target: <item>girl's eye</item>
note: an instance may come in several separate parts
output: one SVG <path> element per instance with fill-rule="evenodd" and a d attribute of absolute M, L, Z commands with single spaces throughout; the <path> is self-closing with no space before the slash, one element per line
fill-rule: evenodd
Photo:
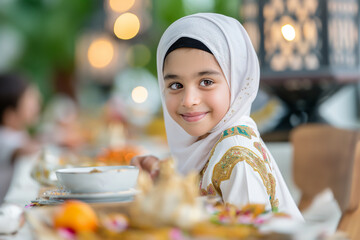
<path fill-rule="evenodd" d="M 175 90 L 182 88 L 182 84 L 181 84 L 177 82 L 170 84 L 169 87 L 170 89 Z"/>
<path fill-rule="evenodd" d="M 214 82 L 212 80 L 204 79 L 206 80 L 202 80 L 200 84 L 201 86 L 206 87 L 212 85 Z"/>

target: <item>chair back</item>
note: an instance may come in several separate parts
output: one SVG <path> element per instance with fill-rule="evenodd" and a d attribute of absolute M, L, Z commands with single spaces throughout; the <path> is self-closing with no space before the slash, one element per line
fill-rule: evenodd
<path fill-rule="evenodd" d="M 360 197 L 360 142 L 358 142 L 356 148 L 352 177 L 351 191 L 348 209 L 343 212 L 342 216 L 338 225 L 338 230 L 343 231 L 341 232 L 346 232 L 348 237 L 353 240 L 360 239 L 360 203 L 359 205 Z"/>
<path fill-rule="evenodd" d="M 294 181 L 297 187 L 299 187 L 302 193 L 301 199 L 299 205 L 299 209 L 303 210 L 310 205 L 314 197 L 323 190 L 327 188 L 331 189 L 337 201 L 342 212 L 351 211 L 357 208 L 359 201 L 359 190 L 355 191 L 354 177 L 359 177 L 359 163 L 355 159 L 360 157 L 360 149 L 356 149 L 359 138 L 359 134 L 357 131 L 341 129 L 329 125 L 321 124 L 304 124 L 292 130 L 290 134 L 290 139 L 293 146 L 293 171 Z M 355 162 L 357 166 L 354 166 Z"/>

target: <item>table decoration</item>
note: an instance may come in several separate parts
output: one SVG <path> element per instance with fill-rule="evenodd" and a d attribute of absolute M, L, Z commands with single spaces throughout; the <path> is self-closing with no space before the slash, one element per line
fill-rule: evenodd
<path fill-rule="evenodd" d="M 79 201 L 78 205 L 85 206 L 86 212 L 71 210 L 69 214 L 66 205 L 71 204 L 73 200 L 66 200 L 58 206 L 32 208 L 27 213 L 27 218 L 40 240 L 43 227 L 56 238 L 63 239 L 129 239 L 133 240 L 140 239 L 170 239 L 174 240 L 221 239 L 291 239 L 289 235 L 270 232 L 262 233 L 260 227 L 276 219 L 292 220 L 287 214 L 267 212 L 262 204 L 250 204 L 240 207 L 222 203 L 219 198 L 203 197 L 199 196 L 197 175 L 193 173 L 184 177 L 175 172 L 172 161 L 168 160 L 160 163 L 160 176 L 152 183 L 150 176 L 144 173 L 140 173 L 137 187 L 139 191 L 132 202 L 86 203 Z M 82 219 L 94 210 L 96 218 L 92 215 L 91 227 L 85 231 L 78 227 L 78 222 L 72 219 Z M 69 218 L 64 226 L 57 224 L 56 220 L 59 213 L 65 215 Z"/>

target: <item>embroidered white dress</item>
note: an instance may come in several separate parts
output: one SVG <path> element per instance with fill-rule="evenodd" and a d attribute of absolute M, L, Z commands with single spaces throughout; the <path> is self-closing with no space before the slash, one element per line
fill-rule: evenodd
<path fill-rule="evenodd" d="M 265 204 L 267 210 L 286 212 L 296 219 L 302 220 L 303 218 L 291 196 L 274 160 L 261 139 L 258 132 L 248 126 L 243 125 L 230 128 L 224 131 L 220 138 L 211 151 L 209 161 L 201 172 L 201 179 L 200 186 L 202 195 L 220 196 L 224 202 L 233 204 L 238 206 L 242 206 L 248 203 L 254 203 Z"/>

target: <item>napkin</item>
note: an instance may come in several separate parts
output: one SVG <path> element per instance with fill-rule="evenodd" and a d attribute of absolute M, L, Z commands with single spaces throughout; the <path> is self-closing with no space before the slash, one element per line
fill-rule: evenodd
<path fill-rule="evenodd" d="M 310 206 L 302 212 L 303 216 L 305 220 L 305 224 L 302 230 L 298 232 L 296 239 L 319 239 L 319 235 L 324 239 L 330 239 L 331 235 L 332 237 L 336 231 L 338 223 L 341 217 L 341 211 L 339 206 L 335 198 L 331 189 L 327 188 L 318 194 L 314 199 Z"/>
<path fill-rule="evenodd" d="M 304 218 L 306 222 L 311 223 L 321 223 L 325 226 L 323 230 L 329 233 L 329 234 L 333 234 L 336 230 L 337 226 L 342 214 L 339 206 L 335 198 L 331 189 L 327 188 L 317 195 L 310 206 L 302 212 Z"/>
<path fill-rule="evenodd" d="M 24 218 L 24 212 L 22 208 L 20 206 L 13 204 L 12 204 L 7 203 L 0 206 L 0 234 L 11 234 L 15 233 L 21 228 L 24 223 L 25 219 Z"/>
<path fill-rule="evenodd" d="M 305 222 L 298 222 L 293 219 L 279 218 L 275 218 L 259 227 L 261 232 L 274 232 L 291 235 L 293 240 L 299 240 L 338 239 L 346 239 L 341 235 L 335 234 L 338 223 L 341 217 L 341 210 L 337 203 L 331 190 L 329 189 L 325 189 L 316 196 L 310 206 L 302 212 Z"/>

